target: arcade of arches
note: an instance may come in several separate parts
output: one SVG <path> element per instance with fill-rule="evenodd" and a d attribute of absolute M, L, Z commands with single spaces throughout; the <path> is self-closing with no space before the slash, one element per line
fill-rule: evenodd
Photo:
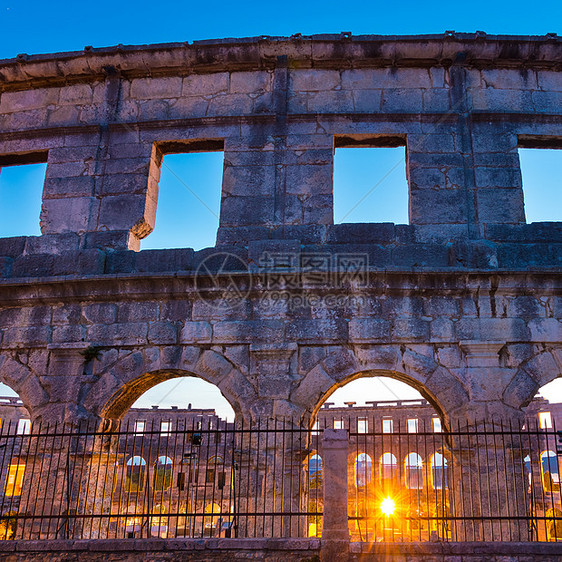
<path fill-rule="evenodd" d="M 539 388 L 562 375 L 562 223 L 527 223 L 518 149 L 562 148 L 560 81 L 561 40 L 556 37 L 511 37 L 449 33 L 421 38 L 336 35 L 215 41 L 87 50 L 63 55 L 24 56 L 0 63 L 0 166 L 47 163 L 40 219 L 41 235 L 0 239 L 0 379 L 17 393 L 35 424 L 86 422 L 106 432 L 116 427 L 135 400 L 155 384 L 183 376 L 197 377 L 216 386 L 245 426 L 291 419 L 291 430 L 309 430 L 333 391 L 360 377 L 387 376 L 410 384 L 433 406 L 444 428 L 523 427 L 526 409 Z M 140 251 L 140 241 L 153 231 L 162 161 L 166 154 L 203 151 L 224 153 L 217 244 L 196 252 L 188 248 Z M 400 226 L 392 223 L 334 224 L 333 170 L 336 147 L 405 147 L 409 222 Z M 442 451 L 357 450 L 350 464 L 341 451 L 350 444 L 336 428 L 329 429 L 321 458 L 325 481 L 338 486 L 337 472 L 350 475 L 363 491 L 380 475 L 396 473 L 410 494 L 419 489 L 421 477 L 438 487 L 480 474 L 462 438 L 450 445 L 466 469 L 453 475 L 453 460 Z M 518 467 L 515 489 L 524 488 L 524 463 L 511 449 L 485 444 L 482 457 Z M 518 538 L 529 531 L 521 525 L 527 503 L 482 505 L 482 510 L 514 513 Z M 132 454 L 129 485 L 155 485 Z M 146 472 L 156 470 L 158 487 L 168 482 L 167 460 L 146 464 Z M 348 524 L 326 514 L 322 523 L 339 532 Z M 203 516 L 212 527 L 214 507 Z M 12 493 L 17 490 L 17 471 L 14 467 Z M 471 495 L 457 495 L 457 506 Z M 166 513 L 152 513 L 158 522 Z"/>

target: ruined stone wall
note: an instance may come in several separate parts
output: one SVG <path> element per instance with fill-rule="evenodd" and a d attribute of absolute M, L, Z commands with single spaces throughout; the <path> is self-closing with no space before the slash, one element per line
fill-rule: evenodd
<path fill-rule="evenodd" d="M 291 416 L 306 424 L 332 390 L 358 376 L 386 374 L 413 384 L 432 401 L 446 422 L 496 418 L 522 421 L 521 410 L 540 387 L 562 373 L 561 223 L 525 223 L 518 147 L 562 147 L 562 48 L 559 38 L 456 35 L 417 37 L 354 37 L 340 36 L 247 39 L 145 47 L 118 47 L 57 55 L 25 56 L 0 63 L 0 165 L 47 161 L 41 220 L 42 236 L 0 239 L 0 331 L 0 378 L 18 392 L 35 420 L 118 419 L 142 392 L 168 377 L 193 374 L 218 385 L 240 418 Z M 196 252 L 187 249 L 138 252 L 140 240 L 153 230 L 162 157 L 172 152 L 224 150 L 221 214 L 216 248 Z M 333 224 L 333 147 L 406 146 L 410 224 Z M 360 280 L 330 276 L 320 287 L 303 280 L 280 301 L 259 274 L 265 252 L 295 255 L 298 262 L 315 253 L 367 256 L 368 270 Z M 207 259 L 219 251 L 240 257 L 232 272 L 215 274 L 223 261 Z M 223 306 L 233 278 L 243 296 L 235 306 Z M 100 351 L 97 358 L 86 359 L 80 352 L 91 346 Z"/>
<path fill-rule="evenodd" d="M 316 562 L 320 560 L 320 539 L 286 539 L 232 539 L 174 540 L 168 541 L 131 539 L 98 541 L 19 541 L 15 543 L 8 541 L 0 542 L 0 552 L 8 554 L 13 561 L 46 560 L 53 562 L 79 559 L 88 561 L 121 560 L 169 560 L 216 561 L 231 560 L 235 551 L 237 560 L 258 560 L 270 562 L 281 562 L 285 560 L 299 562 Z M 527 562 L 531 561 L 552 562 L 559 560 L 559 546 L 555 544 L 535 543 L 482 543 L 478 545 L 467 543 L 438 543 L 388 544 L 384 545 L 355 543 L 350 546 L 349 552 L 337 560 L 366 561 L 378 560 L 382 557 L 391 560 L 444 561 L 478 562 L 484 559 L 493 562 Z"/>

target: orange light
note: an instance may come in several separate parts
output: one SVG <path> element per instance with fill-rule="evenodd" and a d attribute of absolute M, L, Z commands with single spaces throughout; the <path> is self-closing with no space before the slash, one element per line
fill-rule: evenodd
<path fill-rule="evenodd" d="M 395 501 L 389 497 L 386 497 L 381 503 L 381 507 L 380 505 L 381 510 L 385 516 L 389 516 L 393 514 L 395 510 L 396 506 Z"/>

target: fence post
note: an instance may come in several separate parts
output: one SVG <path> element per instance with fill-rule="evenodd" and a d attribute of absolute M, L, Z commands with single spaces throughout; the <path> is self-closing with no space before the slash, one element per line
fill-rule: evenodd
<path fill-rule="evenodd" d="M 321 558 L 326 561 L 341 560 L 347 560 L 349 549 L 348 502 L 347 465 L 348 439 L 347 429 L 325 429 L 322 440 L 324 495 Z"/>

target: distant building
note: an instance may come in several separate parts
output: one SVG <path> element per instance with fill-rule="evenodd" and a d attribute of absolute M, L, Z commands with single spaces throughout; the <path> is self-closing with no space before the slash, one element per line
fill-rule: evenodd
<path fill-rule="evenodd" d="M 122 536 L 133 537 L 148 534 L 159 537 L 190 536 L 230 536 L 236 505 L 237 468 L 245 453 L 237 449 L 232 424 L 221 419 L 213 409 L 193 409 L 190 404 L 187 408 L 131 408 L 125 416 L 120 429 L 115 435 L 118 442 L 108 462 L 115 467 L 110 510 L 115 515 L 109 531 Z M 430 403 L 423 399 L 367 402 L 364 407 L 350 401 L 342 408 L 328 402 L 324 404 L 310 433 L 310 446 L 302 467 L 309 497 L 308 535 L 321 535 L 322 523 L 321 513 L 323 504 L 323 468 L 321 436 L 324 428 L 345 429 L 350 432 L 350 446 L 348 452 L 349 512 L 356 521 L 354 539 L 359 540 L 378 540 L 373 536 L 366 536 L 370 514 L 367 498 L 374 495 L 382 500 L 400 497 L 410 519 L 413 513 L 421 519 L 415 528 L 410 520 L 407 532 L 429 538 L 440 513 L 444 521 L 449 514 L 448 475 L 448 451 L 443 447 L 442 422 Z M 562 404 L 551 404 L 543 398 L 535 398 L 527 408 L 528 455 L 523 459 L 536 514 L 544 515 L 551 505 L 560 503 L 560 474 L 556 447 L 541 429 L 551 429 L 562 423 Z M 17 511 L 25 480 L 25 452 L 14 449 L 2 462 L 0 507 L 3 515 Z M 25 409 L 17 398 L 0 398 L 0 415 L 3 433 L 29 434 L 31 426 Z M 444 522 L 439 535 L 449 536 L 450 530 Z M 256 493 L 261 494 L 262 481 Z"/>

